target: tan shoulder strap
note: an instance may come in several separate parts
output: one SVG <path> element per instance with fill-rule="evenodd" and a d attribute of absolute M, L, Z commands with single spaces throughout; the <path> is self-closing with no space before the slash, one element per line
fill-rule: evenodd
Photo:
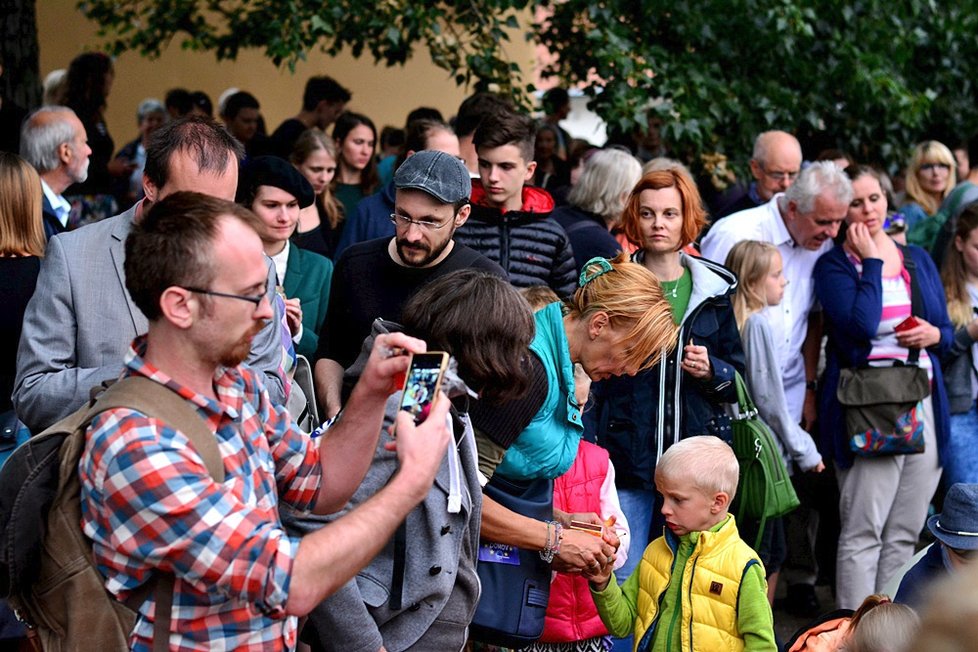
<path fill-rule="evenodd" d="M 113 384 L 99 396 L 89 412 L 89 420 L 101 412 L 119 407 L 132 409 L 165 422 L 185 435 L 204 462 L 212 478 L 221 484 L 226 476 L 222 457 L 219 450 L 216 437 L 191 403 L 166 386 L 143 376 L 130 376 Z"/>
<path fill-rule="evenodd" d="M 83 421 L 88 424 L 99 413 L 117 407 L 128 408 L 161 420 L 185 435 L 204 462 L 212 478 L 218 483 L 222 483 L 226 475 L 216 437 L 191 403 L 166 386 L 143 376 L 131 376 L 114 383 L 98 396 Z M 154 620 L 154 637 L 153 652 L 167 652 L 169 648 L 169 634 L 175 577 L 168 573 L 161 573 L 135 591 L 125 603 L 134 611 L 138 611 L 139 606 L 151 593 L 155 593 L 156 614 Z"/>

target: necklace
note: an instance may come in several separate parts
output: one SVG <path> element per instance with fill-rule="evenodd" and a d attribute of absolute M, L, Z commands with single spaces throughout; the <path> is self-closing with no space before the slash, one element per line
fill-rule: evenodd
<path fill-rule="evenodd" d="M 688 276 L 686 271 L 684 270 L 683 274 L 677 279 L 673 281 L 660 281 L 665 297 L 674 299 L 678 297 L 679 290 L 682 289 L 691 282 L 691 277 Z"/>

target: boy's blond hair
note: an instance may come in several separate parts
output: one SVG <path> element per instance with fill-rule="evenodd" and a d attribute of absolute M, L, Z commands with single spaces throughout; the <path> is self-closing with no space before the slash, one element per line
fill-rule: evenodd
<path fill-rule="evenodd" d="M 739 464 L 731 447 L 719 438 L 709 435 L 686 438 L 671 446 L 658 461 L 655 472 L 656 478 L 661 477 L 679 481 L 688 481 L 698 489 L 710 495 L 720 492 L 726 493 L 731 502 L 735 496 L 739 478 Z"/>

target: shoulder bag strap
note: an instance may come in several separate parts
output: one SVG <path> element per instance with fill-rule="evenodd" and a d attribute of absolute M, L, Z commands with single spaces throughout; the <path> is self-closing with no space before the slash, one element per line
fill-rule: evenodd
<path fill-rule="evenodd" d="M 165 422 L 186 436 L 202 459 L 215 482 L 222 483 L 225 476 L 224 466 L 215 435 L 191 403 L 169 388 L 151 379 L 140 376 L 130 376 L 113 384 L 98 397 L 96 403 L 90 410 L 90 419 L 95 417 L 100 412 L 119 407 L 132 409 Z"/>
<path fill-rule="evenodd" d="M 218 483 L 222 483 L 225 477 L 225 469 L 215 435 L 190 402 L 160 383 L 142 376 L 130 376 L 113 384 L 98 397 L 85 419 L 88 423 L 98 414 L 109 409 L 120 407 L 132 409 L 161 420 L 185 435 L 204 462 L 212 478 Z M 169 648 L 169 635 L 175 579 L 172 573 L 159 573 L 132 594 L 125 604 L 135 612 L 151 592 L 155 593 L 156 612 L 154 618 L 153 652 L 167 652 Z"/>
<path fill-rule="evenodd" d="M 908 247 L 898 244 L 897 245 L 902 254 L 903 260 L 903 265 L 907 272 L 910 278 L 911 306 L 911 315 L 921 314 L 923 307 L 923 301 L 917 273 L 916 264 Z M 908 351 L 908 364 L 917 364 L 920 354 L 920 348 L 910 348 Z"/>

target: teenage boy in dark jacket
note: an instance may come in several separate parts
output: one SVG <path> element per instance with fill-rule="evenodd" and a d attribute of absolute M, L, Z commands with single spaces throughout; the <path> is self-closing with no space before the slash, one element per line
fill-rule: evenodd
<path fill-rule="evenodd" d="M 485 118 L 475 132 L 473 140 L 477 152 L 481 184 L 472 184 L 472 211 L 468 222 L 456 231 L 455 240 L 476 250 L 506 270 L 512 283 L 519 287 L 547 285 L 563 298 L 571 294 L 576 288 L 576 269 L 569 239 L 561 226 L 549 217 L 554 205 L 550 195 L 542 189 L 523 185 L 532 180 L 536 165 L 533 160 L 535 125 L 529 117 L 509 112 L 501 112 Z"/>

